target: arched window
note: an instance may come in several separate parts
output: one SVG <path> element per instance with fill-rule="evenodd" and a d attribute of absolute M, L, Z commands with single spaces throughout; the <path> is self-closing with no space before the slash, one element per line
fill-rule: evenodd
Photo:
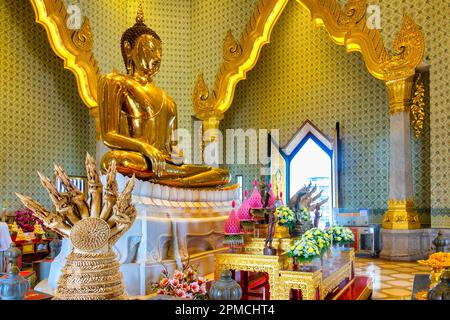
<path fill-rule="evenodd" d="M 270 155 L 271 161 L 270 168 L 271 180 L 275 187 L 277 192 L 283 191 L 285 202 L 304 186 L 310 183 L 314 186 L 317 186 L 317 192 L 323 191 L 321 195 L 315 202 L 328 199 L 321 207 L 320 211 L 322 215 L 320 222 L 319 227 L 323 228 L 329 225 L 333 224 L 333 208 L 338 205 L 335 200 L 337 197 L 337 186 L 336 175 L 337 153 L 336 144 L 322 133 L 310 122 L 307 120 L 285 147 L 281 148 L 276 144 L 278 143 L 271 138 L 271 147 Z"/>

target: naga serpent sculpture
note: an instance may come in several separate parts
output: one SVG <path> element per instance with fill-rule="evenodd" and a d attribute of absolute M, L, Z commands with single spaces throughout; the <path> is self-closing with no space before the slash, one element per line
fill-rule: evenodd
<path fill-rule="evenodd" d="M 34 215 L 43 221 L 44 225 L 71 241 L 74 248 L 68 257 L 61 276 L 58 281 L 54 300 L 94 300 L 127 299 L 119 264 L 111 248 L 117 241 L 131 226 L 136 218 L 137 214 L 135 207 L 131 202 L 131 193 L 134 187 L 134 176 L 127 182 L 123 191 L 120 195 L 116 179 L 116 167 L 113 161 L 106 174 L 106 186 L 103 194 L 103 188 L 94 158 L 87 153 L 86 162 L 86 168 L 88 180 L 88 189 L 90 197 L 89 204 L 85 196 L 79 189 L 75 187 L 62 167 L 55 165 L 55 174 L 61 181 L 67 192 L 59 192 L 47 177 L 38 172 L 42 184 L 46 189 L 57 211 L 51 212 L 38 202 L 29 197 L 16 193 L 22 203 L 32 211 Z"/>

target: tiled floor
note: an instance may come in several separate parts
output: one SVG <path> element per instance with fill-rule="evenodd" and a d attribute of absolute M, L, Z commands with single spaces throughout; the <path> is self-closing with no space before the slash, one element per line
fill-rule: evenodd
<path fill-rule="evenodd" d="M 370 276 L 373 280 L 373 294 L 372 298 L 376 300 L 410 300 L 412 287 L 413 283 L 414 275 L 419 273 L 424 274 L 429 273 L 429 267 L 419 265 L 418 263 L 412 262 L 405 262 L 391 261 L 369 258 L 356 258 L 355 265 L 355 271 L 356 275 L 365 275 Z"/>

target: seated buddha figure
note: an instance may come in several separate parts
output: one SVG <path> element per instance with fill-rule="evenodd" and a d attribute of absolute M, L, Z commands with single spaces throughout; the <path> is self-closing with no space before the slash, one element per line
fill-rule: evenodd
<path fill-rule="evenodd" d="M 140 8 L 135 25 L 126 30 L 121 39 L 121 48 L 127 74 L 121 74 L 113 72 L 102 77 L 99 82 L 99 110 L 102 140 L 111 150 L 104 155 L 101 162 L 102 172 L 106 171 L 112 161 L 116 161 L 117 171 L 128 176 L 135 174 L 137 178 L 175 187 L 217 187 L 225 185 L 231 181 L 227 170 L 205 166 L 183 164 L 179 159 L 182 155 L 173 139 L 177 124 L 177 110 L 175 102 L 162 90 L 155 85 L 153 78 L 160 69 L 162 50 L 160 37 L 151 29 L 144 24 L 143 14 Z"/>

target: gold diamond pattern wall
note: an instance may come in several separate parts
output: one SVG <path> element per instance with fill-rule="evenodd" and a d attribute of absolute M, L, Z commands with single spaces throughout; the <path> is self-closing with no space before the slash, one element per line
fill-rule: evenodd
<path fill-rule="evenodd" d="M 423 138 L 419 140 L 414 139 L 413 149 L 414 185 L 416 194 L 428 191 L 431 211 L 431 227 L 443 227 L 450 228 L 450 195 L 448 191 L 450 187 L 450 118 L 449 114 L 450 98 L 449 90 L 450 86 L 450 19 L 450 2 L 446 0 L 373 0 L 370 4 L 379 4 L 381 11 L 382 34 L 387 48 L 392 48 L 395 32 L 401 27 L 402 15 L 407 14 L 413 18 L 422 28 L 425 36 L 425 57 L 431 65 L 429 77 L 425 82 L 429 97 L 426 106 L 428 114 Z"/>
<path fill-rule="evenodd" d="M 94 124 L 78 94 L 74 77 L 69 71 L 64 69 L 62 60 L 56 58 L 47 41 L 45 30 L 34 22 L 34 13 L 29 1 L 5 0 L 0 2 L 0 24 L 2 32 L 0 34 L 0 72 L 1 76 L 0 85 L 0 201 L 8 201 L 10 210 L 21 208 L 13 192 L 19 192 L 30 195 L 49 205 L 48 197 L 40 186 L 36 170 L 40 170 L 49 177 L 53 177 L 53 163 L 60 163 L 72 175 L 85 175 L 84 160 L 86 152 L 95 153 L 95 135 Z"/>
<path fill-rule="evenodd" d="M 247 80 L 238 84 L 234 101 L 224 120 L 223 127 L 240 128 L 278 128 L 280 132 L 280 144 L 285 145 L 305 120 L 309 119 L 322 131 L 332 138 L 336 121 L 341 123 L 343 142 L 343 203 L 345 207 L 361 207 L 384 208 L 387 197 L 387 183 L 389 159 L 388 155 L 389 145 L 389 123 L 386 91 L 382 82 L 375 79 L 368 73 L 359 54 L 347 54 L 344 48 L 333 43 L 324 29 L 313 30 L 309 13 L 293 0 L 288 3 L 273 31 L 270 44 L 263 47 L 258 63 L 248 75 Z M 255 166 L 231 166 L 232 173 L 249 173 L 250 179 L 257 175 L 259 169 Z"/>
<path fill-rule="evenodd" d="M 193 68 L 194 76 L 203 71 L 205 81 L 210 88 L 213 88 L 216 73 L 222 63 L 223 41 L 229 29 L 237 41 L 239 40 L 244 29 L 260 0 L 221 1 L 213 0 L 194 0 L 192 3 L 192 34 L 193 58 Z"/>
<path fill-rule="evenodd" d="M 239 83 L 236 92 L 236 97 L 222 127 L 281 127 L 281 139 L 284 144 L 305 119 L 309 119 L 331 136 L 335 121 L 340 121 L 342 126 L 344 155 L 345 206 L 371 206 L 375 208 L 386 208 L 388 159 L 385 155 L 389 147 L 387 138 L 388 132 L 387 99 L 383 84 L 369 76 L 359 54 L 347 54 L 344 49 L 333 44 L 324 30 L 312 30 L 310 17 L 295 1 L 291 1 L 274 29 L 272 43 L 264 48 L 259 63 L 248 75 L 249 80 Z M 64 69 L 48 46 L 43 28 L 35 24 L 32 9 L 28 2 L 7 0 L 1 4 L 2 46 L 2 93 L 1 120 L 2 132 L 13 131 L 16 137 L 1 137 L 1 177 L 2 198 L 14 200 L 11 192 L 22 188 L 39 198 L 36 178 L 27 176 L 37 168 L 48 168 L 47 174 L 51 174 L 50 164 L 58 160 L 75 174 L 82 173 L 82 165 L 85 149 L 94 152 L 93 123 L 77 95 L 74 77 Z M 146 22 L 163 38 L 163 61 L 160 74 L 156 77 L 157 84 L 176 100 L 179 110 L 179 127 L 191 128 L 192 103 L 191 96 L 197 72 L 204 72 L 207 84 L 211 87 L 222 60 L 222 45 L 227 30 L 231 29 L 238 40 L 259 0 L 228 1 L 198 0 L 143 0 Z M 413 141 L 414 182 L 417 207 L 424 209 L 432 208 L 432 225 L 436 227 L 450 227 L 449 170 L 449 124 L 448 107 L 450 103 L 448 93 L 450 74 L 449 65 L 449 5 L 447 0 L 373 0 L 369 4 L 380 4 L 382 17 L 382 33 L 388 48 L 392 46 L 394 35 L 400 28 L 402 14 L 407 13 L 424 28 L 426 43 L 426 54 L 431 62 L 431 73 L 425 84 L 430 90 L 430 113 L 422 139 Z M 115 69 L 123 71 L 119 43 L 122 32 L 133 24 L 138 0 L 112 1 L 65 0 L 66 4 L 79 4 L 83 14 L 89 17 L 94 35 L 94 51 L 103 74 Z M 251 166 L 232 166 L 232 173 L 243 173 L 251 180 L 259 169 Z M 29 112 L 16 117 L 12 111 L 27 107 Z M 20 159 L 18 163 L 6 165 L 9 159 Z M 19 60 L 28 61 L 26 65 L 20 65 Z"/>
<path fill-rule="evenodd" d="M 222 128 L 280 128 L 281 145 L 286 143 L 306 119 L 310 120 L 331 137 L 337 120 L 341 124 L 343 143 L 343 206 L 349 208 L 367 208 L 378 209 L 380 220 L 388 195 L 389 139 L 389 124 L 387 96 L 384 84 L 369 75 L 359 54 L 348 54 L 343 47 L 336 46 L 323 29 L 313 30 L 309 13 L 293 0 L 287 6 L 274 29 L 270 44 L 263 48 L 258 63 L 248 75 L 247 80 L 238 84 L 234 101 L 222 124 Z M 413 138 L 414 179 L 416 204 L 422 213 L 422 223 L 430 223 L 429 212 L 430 205 L 429 154 L 429 130 L 426 123 L 423 137 L 418 141 Z M 232 174 L 243 174 L 248 176 L 245 187 L 249 187 L 254 176 L 259 174 L 259 167 L 250 165 L 234 165 L 230 166 Z M 397 32 L 401 26 L 396 26 L 391 32 Z M 392 39 L 387 39 L 388 46 L 392 44 Z M 382 20 L 383 26 L 389 22 Z"/>

